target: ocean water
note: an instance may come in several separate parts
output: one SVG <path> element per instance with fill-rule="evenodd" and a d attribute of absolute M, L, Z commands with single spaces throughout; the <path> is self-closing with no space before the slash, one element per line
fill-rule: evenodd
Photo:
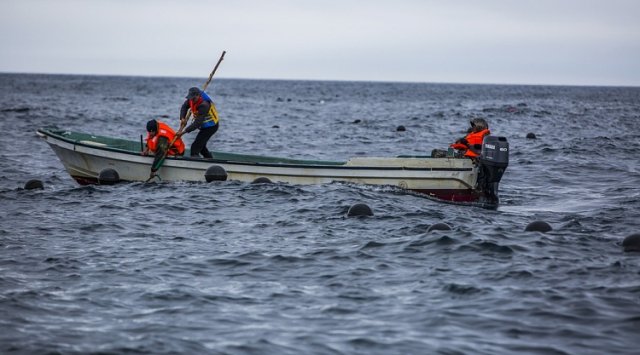
<path fill-rule="evenodd" d="M 208 91 L 215 99 L 221 116 L 221 128 L 208 144 L 212 150 L 340 161 L 352 156 L 393 156 L 403 154 L 428 154 L 464 135 L 470 117 L 486 118 L 493 133 L 507 137 L 511 148 L 510 164 L 500 185 L 501 206 L 494 210 L 440 203 L 391 188 L 334 183 L 314 186 L 237 183 L 130 183 L 111 186 L 81 186 L 71 179 L 49 146 L 35 135 L 37 127 L 53 125 L 66 129 L 139 140 L 148 119 L 159 118 L 177 127 L 179 107 L 189 86 L 199 86 L 206 78 L 169 78 L 0 74 L 0 354 L 121 354 L 126 353 L 195 354 L 637 354 L 640 345 L 640 252 L 623 252 L 622 239 L 640 231 L 640 88 L 241 80 L 215 79 Z M 367 203 L 375 213 L 373 217 L 347 218 L 346 211 L 355 203 Z M 550 233 L 524 232 L 526 224 L 543 219 L 554 228 Z M 30 178 L 44 181 L 43 190 L 21 189 Z M 427 232 L 429 226 L 440 221 L 451 225 L 452 231 Z M 196 134 L 185 136 L 188 145 Z"/>

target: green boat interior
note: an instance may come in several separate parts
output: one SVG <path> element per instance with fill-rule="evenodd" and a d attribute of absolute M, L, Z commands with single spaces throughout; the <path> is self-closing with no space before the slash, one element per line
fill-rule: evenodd
<path fill-rule="evenodd" d="M 142 142 L 83 133 L 51 128 L 41 128 L 37 130 L 43 134 L 58 138 L 73 144 L 77 144 L 94 147 L 99 147 L 106 150 L 119 151 L 134 154 L 139 154 L 142 150 Z M 276 157 L 231 153 L 217 151 L 213 151 L 214 159 L 239 162 L 266 163 L 291 164 L 302 165 L 344 165 L 346 162 L 334 161 L 292 159 Z M 189 159 L 190 151 L 187 147 L 184 155 L 185 159 Z"/>

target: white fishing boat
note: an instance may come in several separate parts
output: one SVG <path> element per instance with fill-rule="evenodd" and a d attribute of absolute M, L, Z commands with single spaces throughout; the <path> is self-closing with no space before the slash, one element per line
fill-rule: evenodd
<path fill-rule="evenodd" d="M 303 160 L 213 151 L 214 159 L 189 158 L 189 150 L 181 157 L 167 157 L 158 173 L 162 182 L 182 181 L 205 182 L 231 180 L 247 182 L 263 181 L 267 182 L 297 184 L 321 184 L 337 181 L 359 184 L 392 186 L 422 194 L 429 197 L 447 202 L 478 205 L 491 208 L 498 205 L 498 184 L 508 163 L 508 144 L 506 138 L 489 136 L 484 141 L 480 159 L 474 160 L 454 157 L 436 158 L 421 156 L 375 157 L 356 157 L 343 161 Z M 149 177 L 153 157 L 141 155 L 142 143 L 134 141 L 50 128 L 39 128 L 37 134 L 49 144 L 71 176 L 80 184 L 89 184 L 146 181 Z"/>

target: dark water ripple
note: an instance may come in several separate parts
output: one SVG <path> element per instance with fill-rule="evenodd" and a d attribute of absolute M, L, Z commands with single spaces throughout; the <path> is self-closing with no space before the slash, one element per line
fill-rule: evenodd
<path fill-rule="evenodd" d="M 228 354 L 504 354 L 637 354 L 640 319 L 640 253 L 623 253 L 621 243 L 624 236 L 640 232 L 640 174 L 636 154 L 640 147 L 640 89 L 614 88 L 232 80 L 216 80 L 212 91 L 222 115 L 222 128 L 210 143 L 216 150 L 341 161 L 351 156 L 425 154 L 463 135 L 468 119 L 478 114 L 488 119 L 493 133 L 507 136 L 512 147 L 511 162 L 501 186 L 502 205 L 496 211 L 442 204 L 391 188 L 334 183 L 316 186 L 227 182 L 206 184 L 166 183 L 79 187 L 68 175 L 49 147 L 34 134 L 36 127 L 53 124 L 63 128 L 110 134 L 138 141 L 147 120 L 157 116 L 174 123 L 185 89 L 202 80 L 132 77 L 0 75 L 0 121 L 5 137 L 0 144 L 0 353 L 48 354 L 197 353 Z M 346 218 L 350 205 L 364 201 L 375 211 L 372 217 Z M 550 233 L 524 232 L 525 225 L 535 220 L 545 220 L 554 227 Z M 25 181 L 35 178 L 44 181 L 44 190 L 22 190 Z M 453 230 L 428 232 L 429 225 L 444 222 Z M 528 131 L 537 134 L 535 140 L 525 138 Z M 402 124 L 408 131 L 395 131 Z"/>

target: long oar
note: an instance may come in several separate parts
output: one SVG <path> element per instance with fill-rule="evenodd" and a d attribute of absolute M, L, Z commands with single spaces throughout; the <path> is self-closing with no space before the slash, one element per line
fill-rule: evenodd
<path fill-rule="evenodd" d="M 170 149 L 178 138 L 180 133 L 182 132 L 186 125 L 191 115 L 191 110 L 188 110 L 184 120 L 181 123 L 179 129 L 176 133 L 174 137 L 169 143 L 160 161 L 159 166 L 161 166 L 164 160 L 168 154 Z M 226 51 L 223 51 L 220 57 L 213 70 L 210 74 L 207 80 L 203 86 L 201 91 L 205 91 L 208 86 L 212 80 L 212 79 L 220 64 L 224 58 Z M 154 177 L 150 177 L 147 181 L 148 182 Z"/>

